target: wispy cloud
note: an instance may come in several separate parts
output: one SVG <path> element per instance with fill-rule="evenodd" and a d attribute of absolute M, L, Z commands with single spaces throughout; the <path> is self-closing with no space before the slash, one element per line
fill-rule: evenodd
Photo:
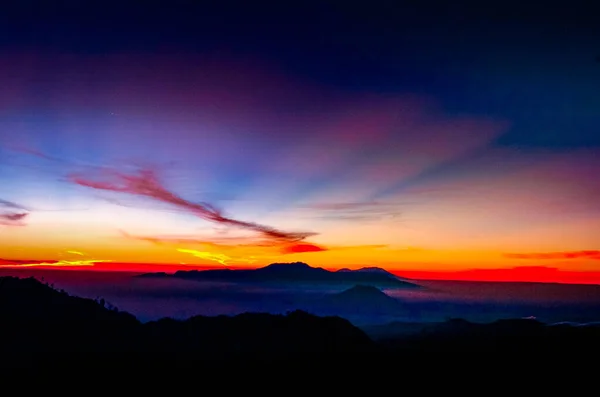
<path fill-rule="evenodd" d="M 180 245 L 202 247 L 213 252 L 228 252 L 234 250 L 243 250 L 246 252 L 260 253 L 262 255 L 270 255 L 291 254 L 326 251 L 333 249 L 330 247 L 325 248 L 318 245 L 306 242 L 283 242 L 249 236 L 213 237 L 208 237 L 200 238 L 196 236 L 140 236 L 134 235 L 121 231 L 122 235 L 128 238 L 141 241 L 146 241 L 158 245 Z M 244 262 L 253 263 L 238 256 L 235 260 Z M 200 252 L 195 250 L 188 250 L 190 251 Z M 179 248 L 178 251 L 183 252 Z"/>
<path fill-rule="evenodd" d="M 25 225 L 24 221 L 29 214 L 30 210 L 19 204 L 9 201 L 0 199 L 0 225 L 11 226 L 23 226 Z"/>
<path fill-rule="evenodd" d="M 201 247 L 208 251 L 226 253 L 237 250 L 256 254 L 256 259 L 259 256 L 265 256 L 270 257 L 283 254 L 293 254 L 328 251 L 368 250 L 389 248 L 389 246 L 384 244 L 368 245 L 346 245 L 334 246 L 328 245 L 326 248 L 319 245 L 306 242 L 301 242 L 274 244 L 272 241 L 250 237 L 235 236 L 227 237 L 206 237 L 200 238 L 197 236 L 175 235 L 171 236 L 165 235 L 148 236 L 134 235 L 121 231 L 122 236 L 135 240 L 146 241 L 158 245 L 183 245 L 189 247 Z M 241 261 L 244 262 L 253 263 L 243 260 Z M 417 250 L 415 247 L 410 250 Z"/>
<path fill-rule="evenodd" d="M 401 216 L 400 204 L 391 202 L 371 201 L 366 201 L 362 202 L 329 202 L 317 203 L 299 207 L 299 211 L 303 213 L 306 212 L 306 216 L 322 219 L 357 221 L 365 221 L 378 220 L 388 218 L 395 218 Z"/>
<path fill-rule="evenodd" d="M 282 249 L 281 253 L 290 253 L 288 254 L 296 253 L 300 253 L 317 252 L 326 251 L 327 249 L 317 245 L 309 243 L 295 243 L 297 244 L 285 245 Z"/>
<path fill-rule="evenodd" d="M 554 260 L 577 259 L 583 259 L 600 260 L 600 250 L 585 250 L 583 251 L 557 252 L 550 252 L 542 253 L 544 252 L 532 253 L 508 253 L 504 254 L 504 257 L 514 259 L 541 260 Z"/>
<path fill-rule="evenodd" d="M 201 219 L 217 224 L 232 228 L 255 232 L 265 241 L 274 246 L 282 246 L 284 251 L 322 251 L 327 249 L 311 244 L 296 244 L 301 241 L 317 234 L 312 232 L 295 232 L 285 231 L 269 226 L 253 222 L 243 221 L 226 216 L 221 209 L 207 202 L 191 202 L 168 190 L 159 180 L 155 171 L 150 169 L 141 169 L 137 173 L 127 174 L 117 171 L 106 171 L 104 181 L 94 180 L 79 174 L 73 174 L 68 177 L 75 184 L 93 189 L 134 195 L 149 198 L 156 201 L 173 206 Z"/>
<path fill-rule="evenodd" d="M 253 256 L 245 257 L 233 257 L 225 254 L 219 253 L 214 253 L 205 251 L 201 251 L 190 249 L 186 249 L 178 248 L 177 251 L 182 253 L 186 253 L 199 258 L 219 263 L 225 266 L 229 266 L 231 262 L 241 262 L 252 263 L 256 262 L 257 258 Z"/>
<path fill-rule="evenodd" d="M 0 267 L 13 268 L 38 267 L 93 267 L 96 263 L 113 262 L 109 260 L 102 260 L 92 259 L 90 260 L 62 260 L 40 261 L 18 261 L 0 260 Z"/>

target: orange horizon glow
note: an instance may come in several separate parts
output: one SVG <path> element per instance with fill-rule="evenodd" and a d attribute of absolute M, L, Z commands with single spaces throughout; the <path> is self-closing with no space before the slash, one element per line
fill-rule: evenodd
<path fill-rule="evenodd" d="M 600 284 L 600 271 L 568 271 L 546 266 L 522 266 L 510 268 L 470 269 L 462 270 L 426 270 L 387 268 L 389 272 L 403 278 L 418 280 L 471 281 L 482 282 L 524 282 L 574 284 Z M 178 271 L 226 269 L 234 270 L 255 269 L 269 265 L 217 266 L 208 264 L 202 265 L 187 265 L 140 263 L 117 263 L 110 261 L 96 261 L 92 260 L 82 261 L 42 261 L 30 263 L 18 263 L 18 261 L 0 260 L 0 277 L 3 271 L 49 270 L 58 271 L 113 272 L 146 273 L 162 272 L 172 274 Z M 313 267 L 321 267 L 330 271 L 336 271 L 342 268 L 357 269 L 370 266 L 362 265 L 350 265 L 339 267 L 314 266 L 309 263 Z"/>
<path fill-rule="evenodd" d="M 305 81 L 265 63 L 245 60 L 136 56 L 51 57 L 23 54 L 0 59 L 6 89 L 0 91 L 0 99 L 15 122 L 0 137 L 1 179 L 0 216 L 0 269 L 17 267 L 101 271 L 169 271 L 208 268 L 254 268 L 277 262 L 303 262 L 328 269 L 379 267 L 407 277 L 463 280 L 599 283 L 600 266 L 600 156 L 595 148 L 580 147 L 561 150 L 501 145 L 497 141 L 511 131 L 513 120 L 484 113 L 456 113 L 432 96 L 403 92 L 391 94 L 353 93 Z M 47 81 L 47 95 L 32 95 L 31 81 Z M 74 71 L 67 80 L 60 70 Z"/>
<path fill-rule="evenodd" d="M 316 252 L 309 250 L 290 250 L 282 254 L 277 246 L 263 245 L 257 243 L 226 245 L 220 243 L 173 241 L 150 241 L 128 237 L 124 239 L 112 238 L 115 243 L 101 247 L 90 246 L 86 250 L 81 243 L 73 248 L 65 248 L 57 252 L 49 247 L 8 247 L 3 250 L 4 258 L 0 258 L 0 269 L 28 268 L 101 271 L 162 272 L 172 273 L 178 270 L 202 270 L 214 268 L 247 269 L 261 267 L 276 262 L 305 262 L 312 266 L 336 270 L 342 268 L 380 267 L 400 276 L 417 279 L 483 281 L 512 281 L 587 284 L 600 284 L 598 267 L 600 256 L 600 250 L 518 252 L 514 251 L 504 252 L 497 249 L 462 250 L 421 248 L 417 247 L 396 247 L 384 245 L 366 245 L 348 246 L 320 243 L 321 249 Z"/>

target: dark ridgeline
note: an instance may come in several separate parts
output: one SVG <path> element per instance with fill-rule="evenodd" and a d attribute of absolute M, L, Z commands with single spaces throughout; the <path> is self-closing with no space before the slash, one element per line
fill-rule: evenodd
<path fill-rule="evenodd" d="M 160 278 L 169 277 L 186 279 L 191 280 L 261 284 L 280 283 L 321 285 L 326 286 L 352 286 L 358 284 L 384 288 L 420 289 L 422 287 L 392 274 L 382 269 L 374 268 L 366 268 L 355 270 L 344 269 L 334 272 L 318 267 L 312 267 L 302 261 L 293 263 L 274 263 L 258 269 L 242 270 L 234 270 L 230 269 L 178 271 L 171 276 L 163 272 L 157 273 L 149 273 L 138 276 L 144 278 Z"/>
<path fill-rule="evenodd" d="M 170 362 L 163 362 L 165 353 L 180 359 L 207 360 L 211 362 L 238 357 L 253 360 L 260 358 L 285 358 L 292 354 L 324 354 L 330 357 L 337 357 L 346 352 L 364 365 L 364 354 L 369 353 L 378 357 L 405 358 L 414 352 L 419 358 L 424 353 L 493 353 L 492 357 L 507 354 L 514 358 L 550 353 L 600 354 L 600 328 L 597 323 L 584 326 L 566 324 L 548 325 L 529 319 L 503 320 L 487 324 L 478 324 L 459 319 L 416 327 L 413 323 L 411 332 L 397 332 L 392 329 L 398 325 L 390 324 L 388 329 L 365 329 L 367 333 L 341 317 L 320 317 L 301 311 L 293 311 L 286 315 L 247 313 L 231 317 L 225 316 L 210 317 L 196 316 L 184 321 L 165 319 L 143 324 L 133 316 L 109 305 L 101 299 L 95 300 L 74 297 L 31 278 L 2 277 L 0 281 L 0 346 L 1 368 L 15 364 L 14 357 L 22 361 L 41 354 L 48 357 L 71 352 L 110 352 L 117 365 L 124 355 L 119 353 L 152 353 L 145 360 L 148 365 L 175 365 Z M 346 297 L 351 299 L 367 296 L 386 299 L 382 293 L 369 287 L 359 286 L 334 296 L 335 300 Z"/>
<path fill-rule="evenodd" d="M 269 356 L 297 352 L 345 352 L 369 350 L 374 346 L 366 334 L 346 320 L 338 317 L 317 317 L 301 311 L 295 311 L 285 315 L 250 313 L 229 317 L 225 316 L 211 317 L 196 316 L 184 321 L 165 319 L 143 324 L 133 316 L 108 305 L 102 299 L 94 300 L 70 296 L 65 291 L 59 291 L 32 278 L 21 279 L 12 277 L 2 277 L 0 281 L 0 321 L 3 325 L 0 329 L 0 352 L 63 352 L 67 351 L 122 352 L 168 352 L 186 355 L 200 355 L 217 358 L 230 353 L 249 353 Z"/>
<path fill-rule="evenodd" d="M 595 356 L 600 353 L 600 327 L 596 324 L 571 324 L 548 325 L 533 319 L 503 319 L 488 323 L 474 323 L 461 319 L 450 319 L 442 323 L 422 324 L 418 328 L 412 323 L 413 332 L 386 332 L 382 329 L 365 329 L 384 351 L 401 351 L 405 353 L 447 353 L 458 354 L 476 352 L 509 355 L 513 358 L 547 357 L 553 355 Z"/>

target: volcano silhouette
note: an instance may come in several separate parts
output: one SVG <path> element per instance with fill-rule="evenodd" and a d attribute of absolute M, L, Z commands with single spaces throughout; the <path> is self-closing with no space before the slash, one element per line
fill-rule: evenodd
<path fill-rule="evenodd" d="M 240 270 L 225 269 L 196 271 L 198 270 L 185 271 L 181 270 L 172 275 L 166 275 L 162 273 L 151 273 L 138 276 L 146 278 L 151 277 L 158 278 L 170 277 L 201 281 L 211 281 L 253 284 L 253 283 L 286 284 L 290 285 L 301 284 L 339 286 L 365 285 L 382 288 L 413 289 L 423 288 L 414 283 L 403 280 L 387 272 L 369 270 L 363 271 L 350 271 L 334 272 L 318 267 L 314 267 L 302 262 L 294 263 L 274 263 L 261 268 Z"/>
<path fill-rule="evenodd" d="M 364 267 L 357 269 L 353 270 L 346 268 L 339 269 L 337 272 L 342 273 L 367 273 L 384 275 L 395 279 L 402 280 L 410 280 L 404 277 L 400 277 L 382 268 L 376 267 Z"/>
<path fill-rule="evenodd" d="M 369 285 L 356 285 L 342 292 L 329 295 L 323 298 L 320 303 L 325 307 L 331 310 L 342 313 L 345 312 L 359 312 L 382 313 L 388 313 L 397 312 L 403 309 L 401 301 L 389 296 L 379 289 Z"/>

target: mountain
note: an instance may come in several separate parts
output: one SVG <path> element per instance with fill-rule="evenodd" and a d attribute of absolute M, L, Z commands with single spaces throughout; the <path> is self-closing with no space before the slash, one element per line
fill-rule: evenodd
<path fill-rule="evenodd" d="M 416 284 L 402 280 L 388 272 L 374 271 L 338 271 L 334 272 L 318 267 L 312 267 L 305 263 L 297 262 L 293 263 L 274 263 L 258 269 L 240 270 L 234 270 L 230 269 L 178 271 L 172 275 L 152 273 L 144 274 L 137 277 L 170 277 L 204 281 L 211 281 L 259 284 L 263 283 L 278 284 L 306 284 L 318 286 L 352 286 L 358 284 L 382 288 L 402 288 L 417 289 L 422 287 Z"/>
<path fill-rule="evenodd" d="M 339 293 L 332 294 L 325 297 L 319 302 L 322 307 L 335 312 L 344 313 L 357 313 L 361 312 L 373 314 L 382 313 L 391 313 L 398 312 L 403 309 L 401 301 L 389 296 L 379 289 L 375 287 L 367 285 L 356 285 L 348 289 Z"/>
<path fill-rule="evenodd" d="M 488 352 L 496 364 L 499 356 L 506 353 L 515 359 L 530 358 L 537 354 L 546 359 L 549 353 L 562 358 L 564 353 L 583 358 L 596 357 L 600 352 L 600 328 L 596 326 L 575 326 L 568 324 L 552 327 L 530 319 L 506 319 L 484 324 L 455 319 L 441 323 L 412 325 L 412 330 L 396 326 L 388 331 L 378 326 L 378 341 L 374 341 L 364 332 L 343 318 L 316 316 L 299 310 L 283 315 L 249 313 L 233 316 L 197 316 L 181 321 L 166 318 L 143 324 L 127 313 L 106 307 L 103 301 L 75 297 L 31 278 L 0 277 L 0 370 L 29 368 L 38 366 L 46 371 L 57 368 L 64 372 L 59 359 L 70 353 L 108 353 L 101 356 L 93 354 L 78 354 L 77 363 L 87 371 L 104 374 L 107 367 L 112 371 L 118 366 L 122 369 L 134 367 L 131 358 L 156 370 L 192 368 L 196 375 L 198 367 L 190 364 L 202 361 L 211 365 L 222 363 L 230 366 L 241 358 L 255 364 L 258 358 L 292 358 L 297 362 L 296 354 L 330 353 L 329 358 L 357 359 L 352 365 L 373 365 L 387 358 L 403 360 L 412 352 L 419 358 L 428 353 L 479 354 Z M 359 285 L 322 299 L 339 304 L 380 304 L 393 299 L 373 287 Z M 384 354 L 366 359 L 365 352 Z"/>
<path fill-rule="evenodd" d="M 106 350 L 123 348 L 134 339 L 132 335 L 141 325 L 135 317 L 127 313 L 119 311 L 115 308 L 108 308 L 104 300 L 87 299 L 71 296 L 33 278 L 0 277 L 0 347 L 0 351 L 9 350 L 14 348 L 40 352 L 54 349 L 59 350 L 63 347 L 72 350 L 86 349 L 92 340 L 96 350 Z"/>
<path fill-rule="evenodd" d="M 346 273 L 352 272 L 359 273 L 371 273 L 388 275 L 388 276 L 396 278 L 400 280 L 406 280 L 408 279 L 397 276 L 390 272 L 382 268 L 376 267 L 364 267 L 362 268 L 353 270 L 346 268 L 339 269 L 337 272 Z"/>
<path fill-rule="evenodd" d="M 296 352 L 348 352 L 369 351 L 373 346 L 372 341 L 359 329 L 346 320 L 339 317 L 320 317 L 300 311 L 294 311 L 284 315 L 249 313 L 232 316 L 196 316 L 183 321 L 164 319 L 143 324 L 130 314 L 105 306 L 104 301 L 75 297 L 32 278 L 0 277 L 0 356 L 12 365 L 13 354 L 17 359 L 24 353 L 113 352 L 165 352 L 194 357 L 205 357 L 212 360 L 222 358 L 224 354 L 248 353 L 253 357 L 261 354 L 267 356 Z M 6 359 L 6 353 L 11 353 L 11 360 Z"/>

